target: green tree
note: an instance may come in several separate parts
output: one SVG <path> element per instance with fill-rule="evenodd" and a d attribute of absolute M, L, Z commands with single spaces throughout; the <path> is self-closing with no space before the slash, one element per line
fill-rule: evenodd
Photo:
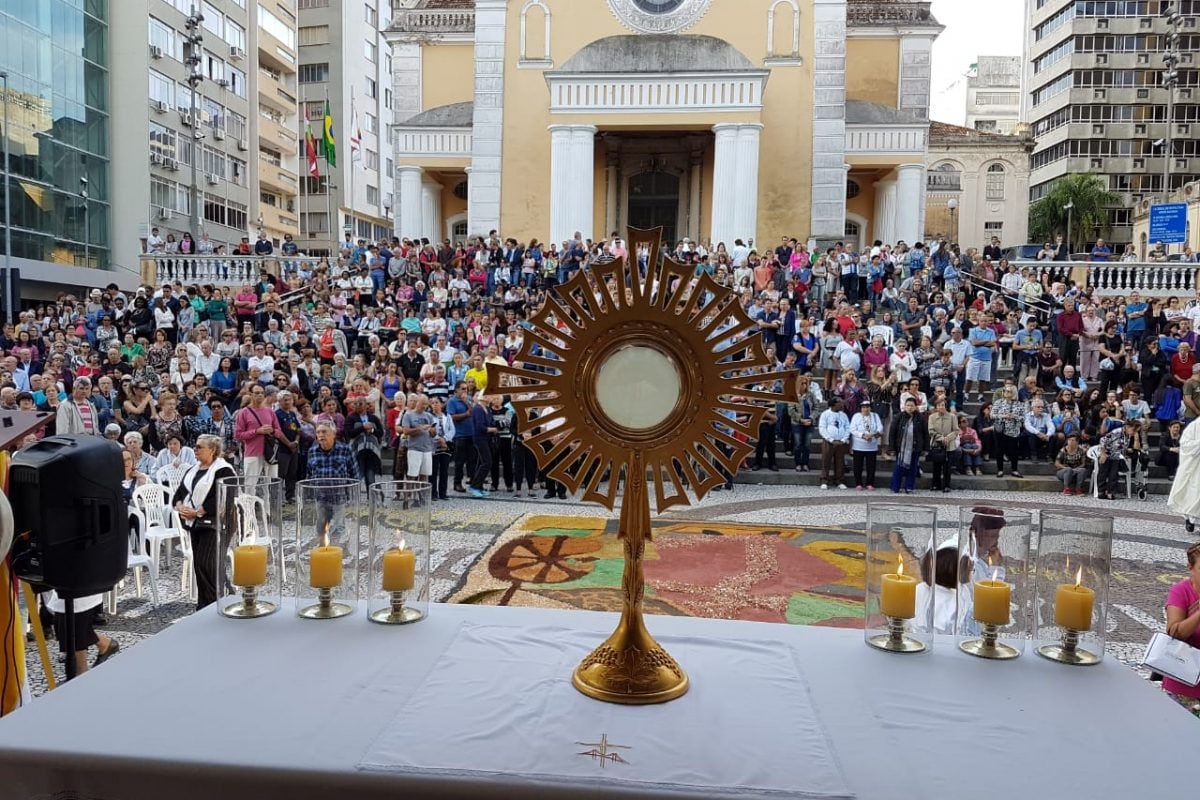
<path fill-rule="evenodd" d="M 1108 190 L 1104 179 L 1092 174 L 1069 174 L 1058 180 L 1046 195 L 1030 207 L 1029 216 L 1031 236 L 1036 240 L 1050 240 L 1053 236 L 1065 233 L 1071 252 L 1075 252 L 1076 244 L 1087 241 L 1089 232 L 1098 229 L 1106 235 L 1110 229 L 1107 209 L 1122 202 L 1121 196 Z M 1068 222 L 1072 230 L 1067 232 Z"/>

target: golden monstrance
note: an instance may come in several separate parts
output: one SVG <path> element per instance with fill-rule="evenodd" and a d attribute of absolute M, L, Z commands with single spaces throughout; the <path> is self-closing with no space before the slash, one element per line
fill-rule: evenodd
<path fill-rule="evenodd" d="M 795 398 L 795 374 L 779 372 L 766 350 L 760 330 L 741 305 L 738 295 L 705 273 L 695 280 L 693 268 L 659 256 L 662 230 L 629 230 L 629 256 L 582 270 L 547 295 L 546 303 L 532 315 L 512 367 L 489 365 L 488 384 L 511 394 L 525 442 L 548 477 L 613 510 L 622 480 L 625 487 L 618 531 L 624 543 L 623 609 L 618 628 L 573 671 L 573 686 L 593 699 L 626 704 L 662 703 L 684 695 L 690 683 L 684 669 L 650 636 L 643 618 L 643 554 L 651 535 L 649 482 L 653 482 L 656 511 L 690 503 L 689 490 L 699 499 L 731 478 L 754 448 L 761 422 L 770 405 Z M 636 254 L 641 246 L 649 249 L 645 267 L 640 266 Z"/>

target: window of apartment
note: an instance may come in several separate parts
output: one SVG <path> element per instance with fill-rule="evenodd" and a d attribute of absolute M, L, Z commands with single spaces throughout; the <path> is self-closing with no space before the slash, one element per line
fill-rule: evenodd
<path fill-rule="evenodd" d="M 229 90 L 239 97 L 244 98 L 247 96 L 248 86 L 246 72 L 226 64 L 226 69 L 227 77 L 230 83 Z"/>
<path fill-rule="evenodd" d="M 175 158 L 177 145 L 177 135 L 175 131 L 163 125 L 153 122 L 149 122 L 149 148 L 151 152 L 166 158 Z"/>
<path fill-rule="evenodd" d="M 391 89 L 385 87 L 384 92 L 384 107 L 389 110 L 392 110 L 393 104 L 393 94 Z M 391 72 L 389 68 L 387 75 L 391 75 Z"/>
<path fill-rule="evenodd" d="M 975 96 L 976 105 L 1001 105 L 1006 106 L 1017 105 L 1019 102 L 1019 92 L 977 92 Z"/>
<path fill-rule="evenodd" d="M 233 200 L 227 200 L 227 225 L 231 228 L 241 231 L 248 230 L 248 209 L 246 205 Z"/>
<path fill-rule="evenodd" d="M 212 55 L 213 54 L 205 53 L 205 66 L 207 77 L 214 82 L 227 80 L 226 75 L 226 66 L 223 60 Z"/>
<path fill-rule="evenodd" d="M 1052 146 L 1042 151 L 1034 153 L 1031 159 L 1031 165 L 1034 170 L 1048 165 L 1062 159 L 1066 158 L 1068 154 L 1067 144 L 1063 142 Z"/>
<path fill-rule="evenodd" d="M 179 192 L 179 186 L 175 183 L 151 174 L 150 183 L 151 194 L 150 203 L 156 213 L 158 209 L 183 210 L 177 208 Z"/>
<path fill-rule="evenodd" d="M 182 60 L 182 46 L 178 39 L 176 31 L 170 26 L 154 17 L 149 17 L 149 44 L 160 48 L 164 54 L 177 60 Z"/>
<path fill-rule="evenodd" d="M 329 25 L 300 26 L 297 33 L 299 46 L 308 46 L 326 44 L 329 42 Z"/>
<path fill-rule="evenodd" d="M 988 167 L 986 178 L 986 199 L 990 201 L 1003 201 L 1005 198 L 1005 189 L 1006 177 L 1005 168 L 1000 164 L 994 164 Z"/>
<path fill-rule="evenodd" d="M 1034 106 L 1038 105 L 1050 98 L 1069 90 L 1073 83 L 1073 77 L 1071 73 L 1067 73 L 1034 91 L 1032 94 L 1032 102 Z"/>
<path fill-rule="evenodd" d="M 180 164 L 190 166 L 192 161 L 193 154 L 195 147 L 195 139 L 189 135 L 185 135 L 179 138 L 178 157 Z"/>
<path fill-rule="evenodd" d="M 183 111 L 190 111 L 192 95 L 192 89 L 185 83 L 181 82 L 176 84 L 175 94 L 176 100 L 176 109 Z"/>
<path fill-rule="evenodd" d="M 229 173 L 228 176 L 231 183 L 240 186 L 246 186 L 248 177 L 248 166 L 246 161 L 232 156 L 228 156 Z"/>
<path fill-rule="evenodd" d="M 378 130 L 378 125 L 376 116 L 369 113 L 364 113 L 363 120 L 363 130 L 372 134 L 377 134 Z"/>
<path fill-rule="evenodd" d="M 225 130 L 226 122 L 226 111 L 224 106 L 214 100 L 207 98 L 203 98 L 201 107 L 203 112 L 206 114 L 208 123 L 213 130 Z"/>
<path fill-rule="evenodd" d="M 292 27 L 284 22 L 280 18 L 263 6 L 259 4 L 257 14 L 258 26 L 293 50 L 296 46 L 295 33 Z"/>
<path fill-rule="evenodd" d="M 324 115 L 324 100 L 320 101 L 309 101 L 302 104 L 300 110 L 305 119 L 312 121 L 322 120 Z"/>
<path fill-rule="evenodd" d="M 301 234 L 314 233 L 329 233 L 329 216 L 327 212 L 307 212 L 300 215 L 301 229 Z"/>
<path fill-rule="evenodd" d="M 989 239 L 994 236 L 1002 238 L 1003 226 L 1003 221 L 985 221 L 984 226 L 985 238 Z"/>
<path fill-rule="evenodd" d="M 225 27 L 224 40 L 232 47 L 238 47 L 245 51 L 245 29 L 240 25 L 232 20 L 227 18 L 225 21 Z"/>
<path fill-rule="evenodd" d="M 367 39 L 364 43 L 364 56 L 370 63 L 377 63 L 378 49 L 377 44 Z"/>
<path fill-rule="evenodd" d="M 328 82 L 329 78 L 329 66 L 328 62 L 320 62 L 322 63 L 303 64 L 299 66 L 298 78 L 299 84 Z"/>
<path fill-rule="evenodd" d="M 392 158 L 387 158 L 385 164 L 386 162 L 386 169 L 385 173 L 388 178 L 394 178 L 394 162 Z"/>
<path fill-rule="evenodd" d="M 304 195 L 324 195 L 327 193 L 329 176 L 312 177 L 311 175 L 301 176 L 301 190 Z"/>
<path fill-rule="evenodd" d="M 394 197 L 393 193 L 389 192 L 385 194 L 383 202 L 384 207 L 389 209 L 394 206 Z"/>
<path fill-rule="evenodd" d="M 1048 67 L 1060 61 L 1073 53 L 1075 50 L 1076 39 L 1068 39 L 1034 60 L 1033 67 L 1035 74 Z"/>
<path fill-rule="evenodd" d="M 385 58 L 385 68 L 386 74 L 391 75 L 393 71 L 393 63 L 391 53 L 385 50 L 384 56 Z"/>
<path fill-rule="evenodd" d="M 378 187 L 369 185 L 366 186 L 366 193 L 367 203 L 370 205 L 377 206 L 379 205 L 380 195 Z"/>
<path fill-rule="evenodd" d="M 1132 209 L 1124 208 L 1122 209 L 1116 208 L 1107 209 L 1109 224 L 1115 226 L 1126 226 L 1132 224 Z"/>
<path fill-rule="evenodd" d="M 1072 3 L 1056 14 L 1043 22 L 1035 28 L 1035 41 L 1039 41 L 1069 22 L 1076 16 L 1076 9 L 1077 5 L 1085 5 L 1086 3 L 1080 4 Z"/>
<path fill-rule="evenodd" d="M 377 152 L 370 149 L 364 149 L 364 165 L 366 169 L 378 171 L 379 166 L 379 155 Z"/>
<path fill-rule="evenodd" d="M 378 13 L 376 7 L 367 2 L 364 6 L 364 20 L 369 27 L 373 30 L 378 29 Z"/>
<path fill-rule="evenodd" d="M 222 178 L 226 178 L 226 158 L 224 153 L 209 147 L 205 147 L 203 153 L 203 160 L 200 167 L 201 171 L 208 175 L 216 175 Z"/>
<path fill-rule="evenodd" d="M 324 8 L 329 6 L 331 0 L 298 0 L 298 9 L 303 10 L 320 8 Z"/>
<path fill-rule="evenodd" d="M 214 6 L 208 2 L 204 2 L 202 6 L 203 27 L 215 35 L 219 38 L 223 38 L 224 34 L 224 15 Z"/>
<path fill-rule="evenodd" d="M 169 106 L 174 107 L 176 99 L 175 89 L 176 83 L 166 76 L 154 70 L 149 70 L 149 100 L 164 102 Z"/>
<path fill-rule="evenodd" d="M 1081 108 L 1078 106 L 1061 109 L 1035 122 L 1033 128 L 1035 136 L 1040 136 L 1070 122 L 1072 111 Z"/>
<path fill-rule="evenodd" d="M 203 200 L 203 216 L 206 221 L 225 226 L 227 221 L 226 209 L 224 199 L 218 196 L 212 195 L 205 193 Z"/>
<path fill-rule="evenodd" d="M 236 140 L 243 140 L 248 138 L 246 117 L 236 112 L 229 111 L 227 117 L 227 132 L 230 137 Z"/>
<path fill-rule="evenodd" d="M 260 156 L 269 163 L 275 166 L 282 166 L 281 154 L 277 151 L 260 147 Z"/>
<path fill-rule="evenodd" d="M 366 78 L 366 96 L 369 98 L 377 98 L 377 84 L 375 80 L 371 78 Z"/>

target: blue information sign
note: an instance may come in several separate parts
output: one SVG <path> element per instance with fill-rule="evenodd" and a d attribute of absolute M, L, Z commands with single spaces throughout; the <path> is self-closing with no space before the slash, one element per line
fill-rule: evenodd
<path fill-rule="evenodd" d="M 1186 242 L 1187 214 L 1187 205 L 1181 203 L 1151 205 L 1150 214 L 1149 242 L 1153 244 L 1161 241 L 1165 244 L 1177 244 Z"/>

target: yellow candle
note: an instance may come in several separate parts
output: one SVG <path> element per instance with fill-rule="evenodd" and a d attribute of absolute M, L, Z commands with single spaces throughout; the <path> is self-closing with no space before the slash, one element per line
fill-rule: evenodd
<path fill-rule="evenodd" d="M 882 579 L 880 604 L 882 613 L 887 616 L 899 618 L 910 619 L 915 617 L 917 580 L 911 576 L 903 574 L 903 564 L 902 557 L 899 561 L 897 572 L 892 574 L 885 574 Z"/>
<path fill-rule="evenodd" d="M 383 559 L 382 589 L 388 592 L 412 590 L 414 583 L 416 555 L 414 551 L 402 547 L 385 551 Z"/>
<path fill-rule="evenodd" d="M 1009 625 L 1010 619 L 1011 585 L 1003 581 L 992 579 L 976 581 L 974 585 L 974 619 L 981 623 L 1002 626 Z"/>
<path fill-rule="evenodd" d="M 1079 631 L 1086 631 L 1092 628 L 1092 613 L 1094 602 L 1094 590 L 1077 584 L 1062 584 L 1057 586 L 1055 604 L 1055 621 L 1057 625 Z"/>
<path fill-rule="evenodd" d="M 333 546 L 319 546 L 311 550 L 309 555 L 310 565 L 310 587 L 321 589 L 332 589 L 340 585 L 342 581 L 342 565 L 343 551 L 341 547 Z"/>
<path fill-rule="evenodd" d="M 267 582 L 268 547 L 264 545 L 240 545 L 235 548 L 233 556 L 233 576 L 232 581 L 235 586 L 258 586 Z"/>

